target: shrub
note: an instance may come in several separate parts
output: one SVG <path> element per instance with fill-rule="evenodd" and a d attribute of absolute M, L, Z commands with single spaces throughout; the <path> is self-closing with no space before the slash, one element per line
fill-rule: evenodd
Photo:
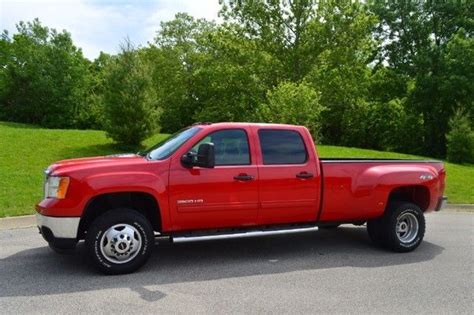
<path fill-rule="evenodd" d="M 402 100 L 394 99 L 387 102 L 368 102 L 360 100 L 345 111 L 343 118 L 343 135 L 342 139 L 344 145 L 385 150 L 396 150 L 400 148 L 403 134 L 404 125 L 407 119 Z"/>
<path fill-rule="evenodd" d="M 318 138 L 321 127 L 321 114 L 324 109 L 319 102 L 319 94 L 310 86 L 305 83 L 282 82 L 274 89 L 267 92 L 267 103 L 259 106 L 257 110 L 257 119 L 263 121 L 273 123 L 280 123 L 302 125 L 306 126 L 310 131 L 314 138 Z"/>
<path fill-rule="evenodd" d="M 474 163 L 474 132 L 472 129 L 472 123 L 470 118 L 462 111 L 456 111 L 449 121 L 449 126 L 450 130 L 446 136 L 447 142 L 447 159 L 452 162 L 461 163 L 467 162 L 470 163 Z"/>
<path fill-rule="evenodd" d="M 403 140 L 402 138 L 403 130 L 406 119 L 406 115 L 403 103 L 400 99 L 394 99 L 384 103 L 375 103 L 373 110 L 371 113 L 371 119 L 374 125 L 373 135 L 376 140 L 376 144 L 375 147 L 381 149 L 389 151 L 394 151 L 400 148 L 400 146 Z"/>
<path fill-rule="evenodd" d="M 373 136 L 370 131 L 371 127 L 370 117 L 371 104 L 367 102 L 359 100 L 359 101 L 353 104 L 348 108 L 345 109 L 342 120 L 342 137 L 341 141 L 344 146 L 368 148 L 373 147 Z"/>

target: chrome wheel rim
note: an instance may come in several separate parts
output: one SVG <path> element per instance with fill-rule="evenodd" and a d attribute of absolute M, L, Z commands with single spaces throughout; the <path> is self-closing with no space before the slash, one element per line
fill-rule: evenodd
<path fill-rule="evenodd" d="M 103 256 L 110 262 L 117 264 L 123 264 L 132 260 L 137 256 L 142 245 L 142 237 L 136 228 L 128 224 L 116 224 L 108 229 L 102 236 L 100 242 L 100 249 Z"/>
<path fill-rule="evenodd" d="M 404 243 L 409 243 L 413 241 L 417 237 L 419 229 L 419 225 L 418 220 L 414 214 L 406 212 L 402 214 L 397 218 L 396 230 L 397 236 L 400 241 Z"/>

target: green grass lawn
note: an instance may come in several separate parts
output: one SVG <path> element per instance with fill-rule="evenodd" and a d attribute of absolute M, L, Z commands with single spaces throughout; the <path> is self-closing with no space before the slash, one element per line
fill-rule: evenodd
<path fill-rule="evenodd" d="M 106 138 L 105 133 L 101 131 L 65 130 L 55 130 L 38 128 L 28 125 L 0 122 L 0 217 L 28 214 L 34 213 L 34 204 L 42 198 L 42 188 L 44 176 L 43 171 L 46 167 L 55 161 L 69 158 L 102 155 L 124 152 L 124 150 L 115 147 L 110 139 Z M 446 163 L 448 175 L 447 190 L 446 194 L 452 203 L 474 203 L 474 166 L 468 166 Z M 421 158 L 416 156 L 395 153 L 367 150 L 362 149 L 321 145 L 317 147 L 319 154 L 323 157 L 412 158 Z M 144 141 L 144 146 L 149 146 L 163 139 L 166 135 L 156 135 Z"/>

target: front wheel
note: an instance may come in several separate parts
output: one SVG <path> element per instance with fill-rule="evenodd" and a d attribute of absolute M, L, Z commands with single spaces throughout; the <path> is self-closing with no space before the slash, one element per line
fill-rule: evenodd
<path fill-rule="evenodd" d="M 149 221 L 143 215 L 136 211 L 131 209 L 118 209 L 109 211 L 97 218 L 91 225 L 87 233 L 85 244 L 91 263 L 102 272 L 108 274 L 123 274 L 133 272 L 146 263 L 154 247 L 154 233 Z"/>
<path fill-rule="evenodd" d="M 423 239 L 425 231 L 425 220 L 423 212 L 417 205 L 410 203 L 398 203 L 389 207 L 382 218 L 375 220 L 369 221 L 367 226 L 370 237 L 374 243 L 381 245 L 391 250 L 398 252 L 408 252 L 414 250 L 419 246 Z"/>

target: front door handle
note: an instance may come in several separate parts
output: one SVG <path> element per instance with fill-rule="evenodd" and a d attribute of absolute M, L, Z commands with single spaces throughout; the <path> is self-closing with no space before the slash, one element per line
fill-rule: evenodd
<path fill-rule="evenodd" d="M 254 176 L 253 176 L 246 174 L 240 174 L 236 176 L 234 176 L 235 181 L 236 180 L 241 181 L 249 181 L 254 179 Z"/>
<path fill-rule="evenodd" d="M 296 173 L 296 177 L 300 179 L 306 179 L 313 178 L 313 174 L 308 172 L 301 172 L 297 174 Z"/>

